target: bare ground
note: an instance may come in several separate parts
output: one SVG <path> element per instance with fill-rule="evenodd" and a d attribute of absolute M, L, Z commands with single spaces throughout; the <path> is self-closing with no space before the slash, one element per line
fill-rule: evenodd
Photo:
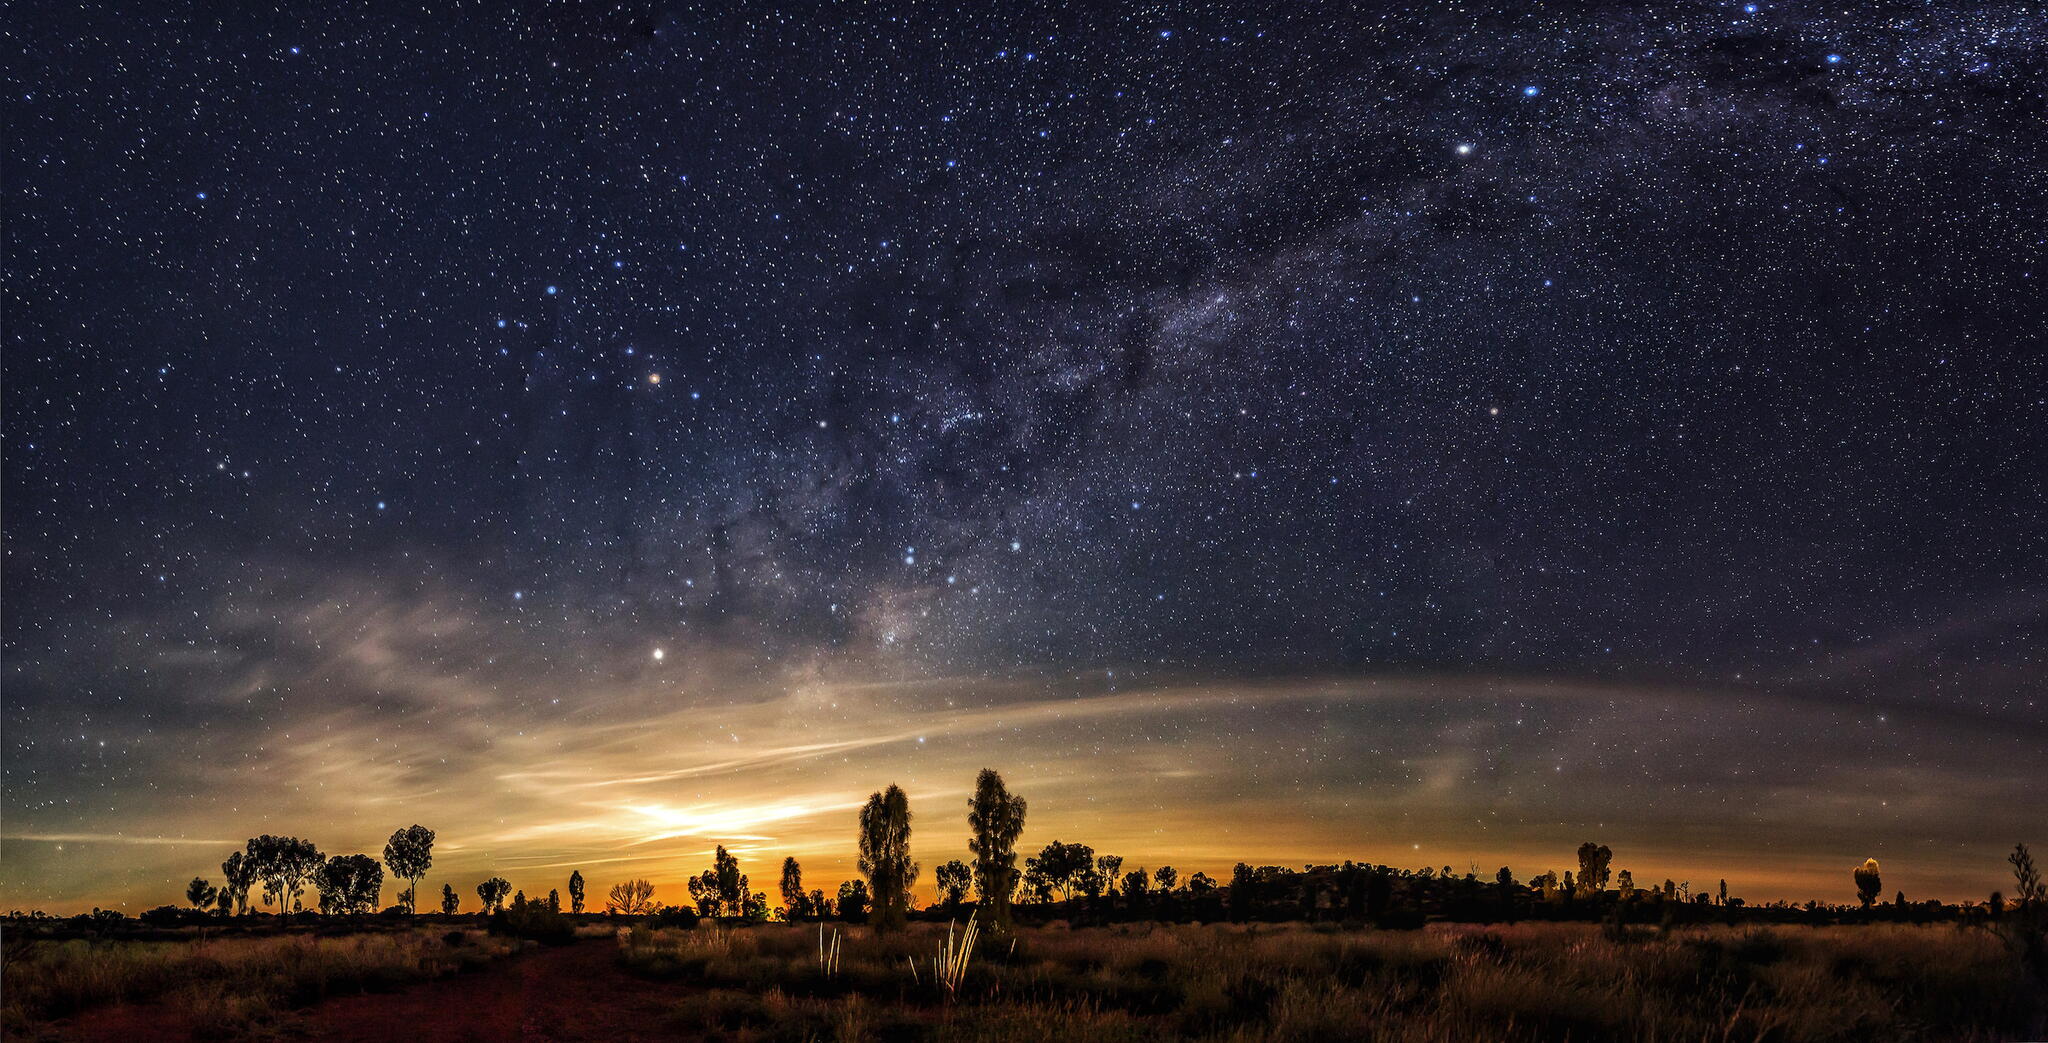
<path fill-rule="evenodd" d="M 628 974 L 617 964 L 617 944 L 608 937 L 515 955 L 473 971 L 394 991 L 336 997 L 288 1016 L 278 1027 L 279 1037 L 311 1040 L 395 1040 L 407 1043 L 488 1043 L 492 1041 L 599 1041 L 674 1040 L 691 1038 L 669 1017 L 677 999 L 696 989 L 690 984 L 651 982 Z M 58 1039 L 106 1043 L 207 1039 L 189 1017 L 160 1004 L 126 1004 L 92 1011 L 58 1027 Z"/>

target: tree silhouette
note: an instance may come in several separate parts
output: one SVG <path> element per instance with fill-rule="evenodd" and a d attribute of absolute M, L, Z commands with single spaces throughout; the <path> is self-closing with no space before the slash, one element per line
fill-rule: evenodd
<path fill-rule="evenodd" d="M 1718 883 L 1717 904 L 1726 906 L 1728 902 L 1728 894 L 1727 881 L 1721 878 Z"/>
<path fill-rule="evenodd" d="M 686 881 L 687 890 L 700 918 L 714 918 L 720 915 L 720 901 L 715 870 L 707 869 L 697 876 L 691 877 Z"/>
<path fill-rule="evenodd" d="M 1636 889 L 1631 871 L 1624 869 L 1619 872 L 1617 879 L 1617 886 L 1621 900 L 1628 903 L 1634 899 Z"/>
<path fill-rule="evenodd" d="M 215 895 L 216 911 L 223 917 L 230 915 L 234 907 L 235 896 L 224 886 L 217 889 Z"/>
<path fill-rule="evenodd" d="M 1078 887 L 1091 899 L 1098 897 L 1103 893 L 1117 888 L 1122 875 L 1123 857 L 1119 855 L 1105 854 L 1094 859 L 1093 874 L 1085 874 L 1077 880 Z"/>
<path fill-rule="evenodd" d="M 500 909 L 511 890 L 511 883 L 501 878 L 493 877 L 479 884 L 476 890 L 486 914 L 495 913 Z"/>
<path fill-rule="evenodd" d="M 1162 891 L 1173 891 L 1178 881 L 1178 871 L 1170 865 L 1164 865 L 1154 872 L 1154 879 Z"/>
<path fill-rule="evenodd" d="M 716 849 L 714 861 L 713 878 L 719 902 L 728 915 L 744 915 L 746 903 L 751 894 L 747 877 L 740 873 L 738 860 L 720 844 Z"/>
<path fill-rule="evenodd" d="M 748 891 L 742 895 L 740 913 L 742 917 L 755 922 L 764 922 L 768 919 L 769 907 L 765 893 Z"/>
<path fill-rule="evenodd" d="M 837 893 L 837 910 L 840 918 L 855 923 L 866 922 L 870 901 L 870 896 L 867 886 L 862 880 L 855 879 L 841 883 Z"/>
<path fill-rule="evenodd" d="M 381 892 L 385 868 L 366 854 L 335 856 L 327 860 L 314 875 L 313 882 L 319 894 L 321 909 L 329 913 L 348 914 L 375 911 Z"/>
<path fill-rule="evenodd" d="M 282 837 L 265 834 L 249 840 L 245 853 L 245 864 L 253 863 L 256 877 L 266 882 L 266 895 L 274 896 L 278 901 L 281 915 L 288 915 L 299 906 L 299 896 L 323 863 L 323 856 L 310 841 L 295 837 Z"/>
<path fill-rule="evenodd" d="M 188 885 L 185 895 L 188 902 L 197 909 L 204 909 L 215 901 L 218 891 L 211 883 L 203 878 L 194 878 Z"/>
<path fill-rule="evenodd" d="M 416 913 L 416 893 L 418 882 L 430 868 L 432 863 L 432 849 L 435 839 L 435 832 L 415 823 L 409 827 L 395 831 L 390 837 L 383 851 L 385 863 L 394 877 L 408 881 L 408 886 L 399 897 L 408 915 Z"/>
<path fill-rule="evenodd" d="M 652 897 L 655 887 L 644 879 L 634 879 L 614 885 L 609 891 L 608 910 L 619 915 L 641 915 L 652 911 Z"/>
<path fill-rule="evenodd" d="M 2032 910 L 2048 902 L 2048 885 L 2044 885 L 2029 849 L 2025 843 L 2018 843 L 2007 859 L 2012 866 L 2016 882 L 2016 896 L 2022 909 Z"/>
<path fill-rule="evenodd" d="M 444 883 L 441 906 L 443 913 L 449 915 L 455 914 L 459 910 L 460 897 L 451 885 Z"/>
<path fill-rule="evenodd" d="M 949 861 L 935 868 L 935 881 L 942 901 L 949 911 L 956 913 L 972 883 L 972 872 L 966 864 L 956 859 Z"/>
<path fill-rule="evenodd" d="M 1117 882 L 1116 878 L 1105 872 L 1101 861 L 1099 858 L 1094 864 L 1084 867 L 1075 880 L 1075 889 L 1090 900 L 1098 899 L 1107 891 L 1113 891 Z"/>
<path fill-rule="evenodd" d="M 1583 897 L 1592 898 L 1602 893 L 1608 880 L 1612 853 L 1609 848 L 1589 841 L 1581 844 L 1577 853 L 1580 866 L 1577 884 L 1578 893 Z"/>
<path fill-rule="evenodd" d="M 571 904 L 571 913 L 580 914 L 584 911 L 586 894 L 584 879 L 579 871 L 573 871 L 568 883 L 568 888 Z"/>
<path fill-rule="evenodd" d="M 1874 903 L 1881 890 L 1880 866 L 1876 859 L 1870 858 L 1853 872 L 1859 900 L 1862 906 L 1867 909 Z"/>
<path fill-rule="evenodd" d="M 1142 901 L 1147 891 L 1148 875 L 1144 869 L 1139 868 L 1122 875 L 1122 894 L 1134 907 Z"/>
<path fill-rule="evenodd" d="M 1024 799 L 1009 794 L 1000 775 L 992 769 L 985 768 L 979 773 L 974 794 L 969 803 L 970 847 L 975 885 L 984 921 L 994 930 L 1006 930 L 1010 923 L 1010 904 L 1020 877 L 1016 864 L 1015 843 L 1023 828 L 1027 807 Z"/>
<path fill-rule="evenodd" d="M 1234 865 L 1228 892 L 1228 900 L 1231 918 L 1240 921 L 1248 919 L 1256 902 L 1256 883 L 1254 871 L 1247 863 L 1239 862 Z"/>
<path fill-rule="evenodd" d="M 860 813 L 859 870 L 867 878 L 875 909 L 875 926 L 878 931 L 889 931 L 902 927 L 907 915 L 912 889 L 919 867 L 909 856 L 911 820 L 906 794 L 894 783 L 885 790 L 874 794 Z"/>
<path fill-rule="evenodd" d="M 797 859 L 791 856 L 784 859 L 779 884 L 779 892 L 784 904 L 785 918 L 794 921 L 809 915 L 809 901 L 802 882 L 801 867 Z"/>
<path fill-rule="evenodd" d="M 236 913 L 246 913 L 248 905 L 248 891 L 257 879 L 255 863 L 242 851 L 235 851 L 222 864 L 224 879 L 222 889 L 231 895 Z"/>
<path fill-rule="evenodd" d="M 1038 890 L 1057 893 L 1061 901 L 1071 900 L 1075 892 L 1083 886 L 1085 876 L 1098 874 L 1093 849 L 1085 844 L 1065 843 L 1055 840 L 1042 849 L 1039 855 L 1026 858 L 1026 881 L 1035 883 Z"/>

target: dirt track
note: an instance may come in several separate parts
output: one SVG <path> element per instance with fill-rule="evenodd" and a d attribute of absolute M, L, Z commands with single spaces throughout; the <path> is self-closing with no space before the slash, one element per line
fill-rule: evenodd
<path fill-rule="evenodd" d="M 486 1043 L 499 1040 L 564 1041 L 678 1040 L 690 1037 L 677 1031 L 667 1015 L 676 1000 L 692 990 L 688 984 L 651 982 L 630 976 L 615 964 L 616 943 L 607 938 L 548 948 L 497 961 L 481 969 L 390 992 L 335 997 L 291 1016 L 284 1035 L 314 1040 L 395 1040 L 407 1043 Z M 194 1039 L 193 1026 L 157 1005 L 124 1005 L 88 1013 L 67 1027 L 62 1038 L 111 1043 Z"/>

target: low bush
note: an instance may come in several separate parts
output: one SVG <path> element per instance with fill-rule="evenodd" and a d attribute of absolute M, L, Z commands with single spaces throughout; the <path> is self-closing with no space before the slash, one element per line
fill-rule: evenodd
<path fill-rule="evenodd" d="M 2048 1003 L 1996 935 L 1948 926 L 1686 927 L 1663 937 L 1632 932 L 1619 939 L 1596 923 L 1529 923 L 1485 928 L 1440 924 L 1412 930 L 1326 929 L 1302 925 L 1145 925 L 1021 930 L 996 953 L 976 953 L 953 1003 L 932 981 L 929 967 L 946 928 L 922 923 L 893 936 L 842 927 L 842 964 L 834 975 L 821 971 L 816 925 L 631 930 L 620 934 L 620 960 L 637 974 L 704 984 L 709 991 L 675 1008 L 678 1029 L 714 1038 L 783 1039 L 883 1038 L 1339 1040 L 1749 1038 L 1784 1040 L 2032 1037 L 2048 1025 Z"/>
<path fill-rule="evenodd" d="M 270 1018 L 274 1010 L 299 1006 L 331 995 L 379 989 L 451 973 L 516 951 L 518 943 L 467 934 L 459 948 L 430 930 L 325 937 L 302 935 L 194 939 L 174 942 L 89 940 L 9 942 L 0 982 L 0 1035 L 34 1038 L 49 1021 L 109 1003 L 163 1000 L 193 1015 L 204 1026 L 237 1022 L 251 1027 Z"/>
<path fill-rule="evenodd" d="M 574 941 L 576 929 L 563 914 L 542 904 L 530 902 L 519 905 L 515 905 L 491 914 L 488 926 L 489 931 L 494 934 L 535 941 L 550 945 L 564 945 Z"/>

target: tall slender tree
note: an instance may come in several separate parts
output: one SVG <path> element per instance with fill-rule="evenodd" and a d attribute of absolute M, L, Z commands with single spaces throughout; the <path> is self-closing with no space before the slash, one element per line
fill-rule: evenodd
<path fill-rule="evenodd" d="M 743 915 L 746 899 L 750 894 L 748 878 L 740 872 L 738 858 L 729 854 L 724 845 L 718 845 L 715 852 L 712 882 L 720 905 L 727 915 Z"/>
<path fill-rule="evenodd" d="M 568 883 L 568 890 L 571 902 L 571 912 L 580 915 L 585 909 L 586 887 L 584 879 L 579 871 L 573 871 Z"/>
<path fill-rule="evenodd" d="M 417 887 L 419 881 L 431 867 L 435 832 L 420 825 L 415 825 L 393 832 L 384 849 L 384 861 L 393 876 L 408 881 L 408 886 L 400 897 L 408 914 L 415 914 L 417 910 Z"/>
<path fill-rule="evenodd" d="M 911 817 L 906 794 L 894 783 L 884 791 L 874 793 L 860 814 L 859 869 L 868 879 L 875 909 L 874 922 L 877 931 L 886 932 L 902 927 L 907 918 L 912 888 L 920 867 L 909 856 Z"/>
<path fill-rule="evenodd" d="M 803 886 L 800 864 L 796 858 L 788 856 L 783 863 L 779 885 L 779 891 L 784 903 L 785 918 L 792 921 L 798 920 L 810 915 L 808 895 Z"/>
<path fill-rule="evenodd" d="M 1017 867 L 1015 845 L 1023 827 L 1027 808 L 1025 800 L 1010 794 L 996 770 L 985 768 L 979 773 L 973 797 L 969 800 L 970 850 L 973 856 L 974 882 L 980 901 L 981 921 L 994 931 L 1008 930 L 1010 924 L 1010 905 L 1020 877 Z"/>
<path fill-rule="evenodd" d="M 248 893 L 257 878 L 254 864 L 243 851 L 235 851 L 222 864 L 224 879 L 222 889 L 231 895 L 235 913 L 246 913 L 248 906 Z"/>
<path fill-rule="evenodd" d="M 447 915 L 453 915 L 458 911 L 460 904 L 460 897 L 451 884 L 444 883 L 442 895 L 442 912 Z"/>

